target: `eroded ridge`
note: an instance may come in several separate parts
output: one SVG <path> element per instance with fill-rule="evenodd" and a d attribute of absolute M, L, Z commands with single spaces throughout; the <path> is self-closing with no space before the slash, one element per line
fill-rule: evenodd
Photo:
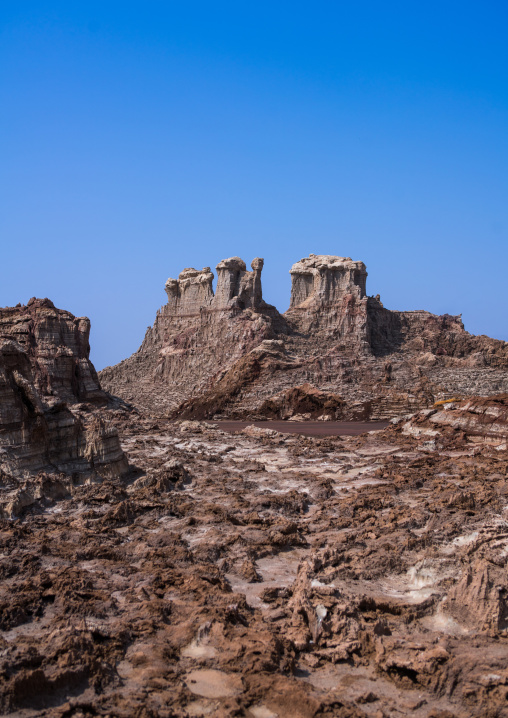
<path fill-rule="evenodd" d="M 366 286 L 367 271 L 364 263 L 341 256 L 312 254 L 294 264 L 290 271 L 292 282 L 290 308 L 282 315 L 262 299 L 261 275 L 263 259 L 254 259 L 248 272 L 244 260 L 236 256 L 217 263 L 217 291 L 213 294 L 211 268 L 185 269 L 177 280 L 169 279 L 166 284 L 168 301 L 159 311 L 139 350 L 127 360 L 101 371 L 101 381 L 108 390 L 134 404 L 147 415 L 195 418 L 227 417 L 233 419 L 287 418 L 356 419 L 385 419 L 432 405 L 435 401 L 455 396 L 488 395 L 508 390 L 508 343 L 482 336 L 476 337 L 466 332 L 460 316 L 437 316 L 425 311 L 394 312 L 384 307 L 378 296 L 368 296 Z M 298 409 L 306 404 L 311 407 L 307 412 Z"/>

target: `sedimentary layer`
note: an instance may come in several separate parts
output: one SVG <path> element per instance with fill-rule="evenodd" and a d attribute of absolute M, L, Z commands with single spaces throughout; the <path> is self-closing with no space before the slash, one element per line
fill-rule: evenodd
<path fill-rule="evenodd" d="M 508 343 L 483 336 L 473 336 L 465 330 L 460 316 L 437 316 L 425 311 L 400 312 L 386 309 L 378 297 L 366 296 L 366 264 L 341 256 L 311 255 L 292 265 L 291 307 L 283 315 L 263 301 L 261 283 L 262 259 L 254 259 L 251 273 L 237 256 L 217 264 L 218 281 L 215 295 L 212 288 L 213 274 L 208 266 L 200 271 L 190 268 L 165 284 L 169 302 L 159 310 L 138 352 L 119 364 L 100 373 L 102 386 L 151 415 L 203 418 L 217 416 L 241 418 L 271 416 L 279 405 L 279 419 L 302 413 L 291 404 L 292 390 L 308 385 L 311 391 L 341 397 L 333 410 L 324 398 L 320 418 L 387 418 L 432 405 L 436 400 L 454 395 L 490 394 L 508 390 Z M 311 414 L 316 417 L 315 401 Z"/>
<path fill-rule="evenodd" d="M 22 506 L 34 501 L 38 490 L 32 478 L 36 476 L 59 477 L 61 492 L 85 480 L 96 480 L 120 476 L 128 470 L 127 460 L 120 446 L 116 429 L 106 423 L 100 411 L 106 409 L 110 399 L 101 388 L 94 368 L 90 361 L 88 340 L 90 324 L 87 318 L 76 318 L 68 312 L 56 309 L 50 300 L 33 300 L 26 306 L 0 309 L 0 471 L 3 487 L 9 489 L 0 508 L 0 514 L 15 515 Z"/>
<path fill-rule="evenodd" d="M 14 339 L 25 351 L 30 361 L 36 386 L 43 395 L 54 396 L 68 402 L 85 401 L 107 402 L 106 393 L 101 389 L 95 369 L 89 359 L 90 347 L 89 343 L 90 321 L 87 317 L 75 317 L 68 311 L 56 309 L 50 299 L 32 298 L 26 306 L 0 308 L 0 339 Z"/>

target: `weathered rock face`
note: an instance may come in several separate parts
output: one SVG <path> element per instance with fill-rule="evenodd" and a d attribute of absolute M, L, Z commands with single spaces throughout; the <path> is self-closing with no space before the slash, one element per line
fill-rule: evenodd
<path fill-rule="evenodd" d="M 261 287 L 262 259 L 253 260 L 251 273 L 237 256 L 217 264 L 218 282 L 214 296 L 210 269 L 184 271 L 178 280 L 167 280 L 168 303 L 160 310 L 139 351 L 130 358 L 100 373 L 104 387 L 151 414 L 204 418 L 219 414 L 235 418 L 273 416 L 275 397 L 279 415 L 299 414 L 291 390 L 308 384 L 311 391 L 339 397 L 342 419 L 388 418 L 432 405 L 435 401 L 451 395 L 491 394 L 508 391 L 508 343 L 484 337 L 475 337 L 466 332 L 459 316 L 437 316 L 425 311 L 402 312 L 385 309 L 378 297 L 366 296 L 366 269 L 364 263 L 340 256 L 310 255 L 292 266 L 291 306 L 283 316 L 263 301 Z M 322 417 L 328 416 L 324 401 Z"/>
<path fill-rule="evenodd" d="M 190 268 L 184 269 L 180 274 L 178 280 L 170 278 L 166 281 L 165 289 L 168 297 L 167 312 L 175 315 L 191 317 L 209 309 L 219 310 L 257 308 L 263 306 L 261 282 L 261 273 L 263 265 L 263 259 L 255 258 L 251 264 L 252 272 L 248 272 L 244 261 L 237 256 L 221 261 L 216 267 L 218 277 L 217 288 L 214 296 L 212 284 L 214 276 L 209 267 L 205 267 L 200 271 Z"/>
<path fill-rule="evenodd" d="M 292 283 L 290 309 L 298 307 L 315 305 L 319 306 L 332 304 L 341 300 L 345 295 L 352 294 L 361 300 L 366 294 L 366 282 L 367 274 L 365 264 L 343 257 L 327 255 L 315 255 L 311 254 L 308 258 L 304 258 L 293 265 L 290 271 Z"/>
<path fill-rule="evenodd" d="M 285 316 L 299 333 L 307 335 L 333 337 L 354 353 L 369 353 L 368 332 L 368 304 L 366 296 L 366 281 L 367 273 L 364 263 L 338 256 L 312 254 L 293 265 L 290 271 L 292 282 L 290 306 Z"/>
<path fill-rule="evenodd" d="M 209 306 L 213 298 L 213 292 L 212 285 L 213 275 L 208 266 L 199 271 L 192 268 L 184 269 L 180 274 L 178 280 L 170 278 L 166 282 L 165 288 L 168 298 L 168 311 L 183 316 L 191 316 L 198 313 L 202 307 Z"/>
<path fill-rule="evenodd" d="M 216 267 L 218 274 L 217 290 L 212 303 L 213 308 L 219 309 L 230 308 L 246 309 L 251 308 L 256 309 L 262 306 L 263 302 L 262 297 L 261 276 L 264 260 L 256 257 L 251 264 L 252 272 L 246 271 L 246 264 L 238 257 L 233 257 L 220 262 Z"/>
<path fill-rule="evenodd" d="M 116 477 L 126 472 L 129 467 L 120 445 L 117 430 L 107 426 L 97 412 L 98 405 L 105 406 L 108 398 L 100 387 L 95 370 L 88 358 L 89 319 L 77 319 L 67 312 L 57 310 L 49 300 L 32 300 L 27 307 L 0 309 L 0 324 L 3 337 L 17 337 L 19 341 L 7 338 L 0 339 L 0 471 L 9 476 L 14 483 L 16 478 L 27 478 L 41 471 L 52 473 L 62 472 L 80 482 L 77 476 Z M 12 496 L 2 496 L 0 503 L 12 503 Z"/>
<path fill-rule="evenodd" d="M 67 311 L 56 309 L 50 300 L 32 298 L 26 306 L 0 308 L 0 339 L 12 339 L 19 343 L 29 358 L 33 371 L 35 384 L 42 394 L 57 397 L 67 402 L 84 401 L 104 402 L 108 399 L 101 389 L 95 369 L 89 359 L 90 348 L 89 344 L 90 322 L 86 317 L 77 318 Z"/>
<path fill-rule="evenodd" d="M 339 420 L 343 417 L 344 401 L 340 396 L 318 390 L 309 384 L 286 389 L 265 402 L 260 408 L 260 413 L 269 418 L 286 420 L 286 419 L 306 421 L 314 419 L 329 420 Z"/>
<path fill-rule="evenodd" d="M 491 446 L 500 451 L 506 451 L 508 447 L 508 394 L 503 394 L 489 397 L 473 397 L 462 400 L 452 399 L 448 401 L 438 403 L 431 409 L 412 415 L 408 420 L 399 422 L 398 427 L 404 435 L 432 439 L 444 433 L 451 436 L 458 434 L 466 438 L 469 442 Z"/>
<path fill-rule="evenodd" d="M 265 341 L 274 339 L 285 323 L 278 311 L 262 299 L 261 276 L 263 260 L 259 258 L 253 259 L 250 273 L 242 259 L 235 257 L 221 261 L 216 267 L 218 278 L 215 296 L 212 287 L 213 276 L 208 267 L 199 272 L 191 268 L 181 273 L 178 280 L 169 280 L 166 284 L 169 300 L 158 312 L 153 326 L 149 328 L 138 352 L 117 367 L 104 369 L 100 380 L 106 388 L 119 396 L 157 414 L 165 415 L 190 398 L 204 394 L 218 385 L 218 395 L 207 399 L 207 406 L 220 410 L 219 397 L 235 398 L 242 385 L 242 381 L 257 376 L 257 370 L 246 370 L 250 360 L 245 358 Z M 234 381 L 226 373 L 241 360 L 243 365 L 237 368 Z"/>

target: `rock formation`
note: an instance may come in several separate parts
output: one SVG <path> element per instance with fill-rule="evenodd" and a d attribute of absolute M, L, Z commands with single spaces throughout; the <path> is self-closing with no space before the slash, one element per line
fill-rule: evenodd
<path fill-rule="evenodd" d="M 317 255 L 311 254 L 308 258 L 304 258 L 293 265 L 290 271 L 292 278 L 292 284 L 290 308 L 303 307 L 330 305 L 340 301 L 344 295 L 353 294 L 360 299 L 366 296 L 366 282 L 367 274 L 364 262 L 355 262 L 350 258 L 326 255 Z"/>
<path fill-rule="evenodd" d="M 218 275 L 217 290 L 214 296 L 212 285 L 214 276 L 209 267 L 205 267 L 200 271 L 190 268 L 184 269 L 180 274 L 178 280 L 169 278 L 164 286 L 168 297 L 167 313 L 182 316 L 192 317 L 204 310 L 216 310 L 258 308 L 262 306 L 261 272 L 263 265 L 263 260 L 259 258 L 254 259 L 251 265 L 253 272 L 247 272 L 245 262 L 238 257 L 233 257 L 222 261 L 215 267 Z"/>
<path fill-rule="evenodd" d="M 43 395 L 56 396 L 68 402 L 82 401 L 105 402 L 106 394 L 101 390 L 96 372 L 89 358 L 90 348 L 89 344 L 90 322 L 86 317 L 75 318 L 70 312 L 56 309 L 50 300 L 32 298 L 26 306 L 0 308 L 0 339 L 12 339 L 19 343 L 28 355 L 32 368 L 37 388 Z"/>
<path fill-rule="evenodd" d="M 89 319 L 76 318 L 68 312 L 56 309 L 51 301 L 32 299 L 27 306 L 0 309 L 0 472 L 9 479 L 5 485 L 13 492 L 2 493 L 0 504 L 15 505 L 20 481 L 41 472 L 66 475 L 72 485 L 88 478 L 105 478 L 118 477 L 127 471 L 128 465 L 120 445 L 117 431 L 106 423 L 97 412 L 97 407 L 105 407 L 109 399 L 101 388 L 94 368 L 89 359 Z"/>
<path fill-rule="evenodd" d="M 332 336 L 352 353 L 369 353 L 368 332 L 368 301 L 366 295 L 366 281 L 367 273 L 364 263 L 354 261 L 349 258 L 325 255 L 309 255 L 293 265 L 290 271 L 292 282 L 290 306 L 285 316 L 295 330 L 300 334 L 317 337 L 321 335 Z"/>
<path fill-rule="evenodd" d="M 244 309 L 250 308 L 255 309 L 262 307 L 263 303 L 262 297 L 261 276 L 264 260 L 256 257 L 251 264 L 252 272 L 246 271 L 246 265 L 238 256 L 221 261 L 216 267 L 218 277 L 216 293 L 211 306 L 217 309 L 233 308 Z"/>
<path fill-rule="evenodd" d="M 199 395 L 203 395 L 224 379 L 229 369 L 241 360 L 249 362 L 247 355 L 263 345 L 263 341 L 274 339 L 285 323 L 278 311 L 262 299 L 261 274 L 264 260 L 257 258 L 252 261 L 252 272 L 246 271 L 246 264 L 238 256 L 221 261 L 216 268 L 218 277 L 215 295 L 212 288 L 213 273 L 207 267 L 200 271 L 190 268 L 184 270 L 177 280 L 170 279 L 165 283 L 169 302 L 158 311 L 154 325 L 149 328 L 138 352 L 115 368 L 108 368 L 101 373 L 101 382 L 107 389 L 130 402 L 142 397 L 139 405 L 157 414 L 165 415 L 187 399 Z M 237 374 L 244 376 L 244 369 L 238 368 Z M 236 384 L 229 393 L 237 395 Z"/>
<path fill-rule="evenodd" d="M 290 307 L 283 316 L 263 301 L 261 286 L 262 259 L 253 260 L 251 273 L 237 256 L 217 264 L 218 281 L 215 296 L 212 287 L 213 275 L 209 268 L 183 270 L 178 280 L 167 281 L 168 303 L 159 311 L 138 352 L 115 367 L 109 367 L 101 372 L 101 381 L 107 389 L 150 414 L 192 417 L 230 416 L 235 418 L 272 416 L 278 405 L 281 416 L 290 417 L 293 388 L 308 386 L 307 393 L 339 396 L 342 418 L 388 418 L 432 405 L 435 401 L 453 395 L 486 395 L 508 390 L 508 343 L 484 337 L 475 337 L 466 332 L 460 316 L 437 316 L 425 311 L 400 312 L 386 309 L 378 297 L 366 296 L 366 264 L 341 256 L 311 255 L 291 267 L 292 286 Z M 323 401 L 322 418 L 336 418 L 339 405 L 328 413 Z M 314 400 L 311 415 L 317 414 Z"/>
<path fill-rule="evenodd" d="M 178 280 L 170 278 L 166 281 L 165 288 L 168 298 L 167 311 L 179 316 L 192 316 L 199 313 L 201 308 L 209 306 L 213 298 L 213 292 L 212 285 L 213 275 L 208 266 L 199 271 L 192 268 L 185 268 L 180 274 Z"/>
<path fill-rule="evenodd" d="M 393 421 L 404 435 L 432 440 L 436 437 L 445 434 L 452 436 L 459 434 L 470 442 L 477 444 L 484 444 L 494 448 L 499 451 L 506 451 L 508 447 L 508 395 L 503 394 L 489 397 L 473 397 L 462 400 L 453 398 L 448 401 L 439 402 L 430 409 L 412 415 L 406 419 L 394 419 Z"/>
<path fill-rule="evenodd" d="M 88 321 L 57 309 L 47 300 L 31 300 L 30 305 L 0 310 L 0 714 L 7 716 L 240 716 L 292 718 L 396 716 L 463 718 L 506 716 L 508 615 L 508 473 L 508 395 L 451 397 L 382 425 L 362 424 L 363 435 L 338 435 L 335 422 L 316 423 L 321 436 L 298 435 L 251 424 L 230 435 L 227 424 L 162 418 L 112 408 L 120 403 L 103 391 L 88 357 Z M 389 414 L 428 404 L 453 387 L 479 384 L 489 391 L 506 380 L 506 344 L 465 333 L 460 317 L 437 317 L 424 312 L 388 312 L 377 298 L 366 297 L 361 264 L 334 257 L 312 257 L 297 264 L 292 304 L 284 318 L 262 300 L 259 259 L 249 272 L 237 257 L 218 264 L 218 291 L 213 295 L 210 270 L 187 270 L 167 284 L 168 304 L 159 312 L 138 353 L 108 374 L 151 412 L 177 405 L 179 416 L 247 415 L 289 419 L 332 419 Z M 135 474 L 120 482 L 128 465 L 119 443 L 119 431 Z"/>

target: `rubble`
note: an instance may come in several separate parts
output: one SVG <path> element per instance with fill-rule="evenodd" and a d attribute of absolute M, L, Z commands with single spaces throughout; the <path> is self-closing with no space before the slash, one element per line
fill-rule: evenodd
<path fill-rule="evenodd" d="M 25 507 L 21 520 L 0 520 L 0 709 L 4 715 L 29 716 L 107 715 L 324 717 L 406 716 L 472 718 L 479 715 L 506 716 L 508 623 L 508 495 L 507 452 L 497 443 L 471 441 L 489 416 L 489 436 L 504 437 L 506 397 L 445 403 L 377 431 L 357 436 L 326 436 L 340 426 L 333 421 L 321 423 L 321 436 L 310 437 L 252 426 L 234 435 L 223 431 L 220 423 L 142 418 L 125 411 L 110 412 L 134 474 L 72 489 L 53 484 L 53 500 Z M 405 431 L 407 425 L 434 428 L 435 452 L 425 446 L 427 437 Z M 462 416 L 478 418 L 477 426 L 467 430 L 455 422 Z M 431 422 L 442 413 L 451 419 Z"/>

